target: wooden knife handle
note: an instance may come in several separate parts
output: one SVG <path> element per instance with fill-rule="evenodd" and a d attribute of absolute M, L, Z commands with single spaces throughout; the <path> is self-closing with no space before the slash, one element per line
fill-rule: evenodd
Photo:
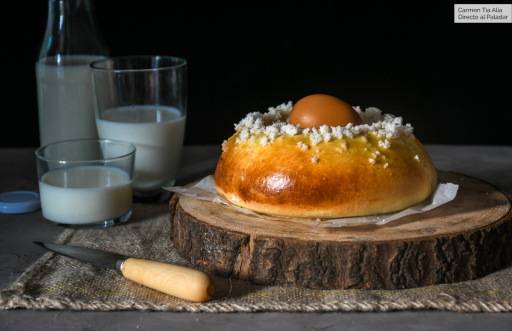
<path fill-rule="evenodd" d="M 210 300 L 214 295 L 216 288 L 214 281 L 210 276 L 200 271 L 188 268 L 165 263 L 133 258 L 129 258 L 122 264 L 122 273 L 126 278 L 143 285 L 161 292 L 183 299 L 195 302 L 204 302 Z"/>

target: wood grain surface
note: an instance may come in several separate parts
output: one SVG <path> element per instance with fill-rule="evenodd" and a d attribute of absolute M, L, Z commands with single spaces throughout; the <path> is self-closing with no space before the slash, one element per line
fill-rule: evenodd
<path fill-rule="evenodd" d="M 245 279 L 261 284 L 327 289 L 365 288 L 370 289 L 398 289 L 449 283 L 474 279 L 499 269 L 512 261 L 512 224 L 511 197 L 506 193 L 481 180 L 455 173 L 438 171 L 438 183 L 452 182 L 459 185 L 458 197 L 445 205 L 421 214 L 410 215 L 381 226 L 371 225 L 335 228 L 311 228 L 296 222 L 270 220 L 240 213 L 224 205 L 195 199 L 177 194 L 170 201 L 172 229 L 171 237 L 179 253 L 196 265 L 213 271 L 221 276 Z"/>

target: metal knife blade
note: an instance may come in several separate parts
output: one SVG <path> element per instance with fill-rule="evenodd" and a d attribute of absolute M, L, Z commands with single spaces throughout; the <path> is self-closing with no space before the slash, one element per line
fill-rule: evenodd
<path fill-rule="evenodd" d="M 120 264 L 130 257 L 101 250 L 81 247 L 40 242 L 33 242 L 36 244 L 46 249 L 66 257 L 91 264 L 95 266 L 114 269 L 120 272 Z"/>

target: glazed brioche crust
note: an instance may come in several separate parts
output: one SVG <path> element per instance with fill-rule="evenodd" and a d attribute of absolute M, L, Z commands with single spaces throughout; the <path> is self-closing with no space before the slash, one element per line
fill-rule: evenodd
<path fill-rule="evenodd" d="M 223 152 L 218 163 L 215 174 L 215 184 L 219 193 L 234 204 L 258 212 L 287 217 L 326 218 L 360 216 L 398 211 L 422 202 L 433 192 L 437 183 L 437 174 L 428 153 L 415 137 L 403 135 L 395 139 L 388 139 L 391 144 L 387 149 L 378 144 L 382 139 L 371 133 L 352 138 L 338 139 L 313 146 L 304 135 L 282 136 L 276 139 L 271 145 L 263 146 L 256 140 L 236 143 L 237 132 L 223 146 Z M 301 141 L 310 147 L 306 151 L 296 146 Z"/>

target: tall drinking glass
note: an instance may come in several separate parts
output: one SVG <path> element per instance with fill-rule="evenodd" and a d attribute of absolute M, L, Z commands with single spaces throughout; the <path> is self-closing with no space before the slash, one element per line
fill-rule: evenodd
<path fill-rule="evenodd" d="M 100 138 L 126 141 L 136 146 L 134 196 L 139 198 L 161 200 L 169 197 L 170 193 L 161 188 L 174 185 L 182 150 L 187 109 L 187 64 L 185 59 L 167 56 L 126 56 L 99 60 L 91 64 L 95 106 L 96 122 Z"/>

